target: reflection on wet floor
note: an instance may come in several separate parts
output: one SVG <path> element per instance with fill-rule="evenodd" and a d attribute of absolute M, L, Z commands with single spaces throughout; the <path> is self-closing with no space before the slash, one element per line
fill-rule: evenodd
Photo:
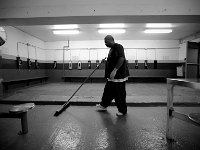
<path fill-rule="evenodd" d="M 96 147 L 95 150 L 104 149 L 108 148 L 109 144 L 109 140 L 107 128 L 103 128 L 105 129 L 98 130 L 100 131 L 98 132 L 96 137 L 95 138 Z"/>
<path fill-rule="evenodd" d="M 54 132 L 52 134 L 49 139 L 48 143 L 41 149 L 43 150 L 58 150 L 77 149 L 81 142 L 82 139 L 83 141 L 82 134 L 82 130 L 80 126 L 76 120 L 72 119 L 71 119 L 66 122 L 65 121 L 61 121 L 57 124 L 56 124 L 54 128 L 55 128 Z"/>
<path fill-rule="evenodd" d="M 66 101 L 76 90 L 80 85 L 80 83 L 49 83 L 47 84 L 39 85 L 31 87 L 12 90 L 5 94 L 3 100 L 8 101 L 42 101 L 46 102 L 48 101 L 52 102 L 59 101 Z M 126 87 L 127 93 L 127 101 L 128 103 L 135 102 L 133 103 L 156 102 L 166 102 L 166 83 L 127 83 Z M 77 102 L 81 101 L 81 102 L 85 101 L 90 102 L 99 102 L 101 98 L 105 83 L 87 83 L 82 86 L 82 87 L 71 100 L 72 101 Z M 174 90 L 174 102 L 193 102 L 198 103 L 200 98 L 200 92 L 195 91 L 189 88 L 176 86 Z"/>
<path fill-rule="evenodd" d="M 29 114 L 29 134 L 22 136 L 16 135 L 20 124 L 18 120 L 6 119 L 0 119 L 0 145 L 2 150 L 9 150 L 13 149 L 18 150 L 73 150 L 101 150 L 105 149 L 110 150 L 181 150 L 185 149 L 194 150 L 199 150 L 200 147 L 199 142 L 200 136 L 199 127 L 193 126 L 179 120 L 174 120 L 173 125 L 173 136 L 176 141 L 171 142 L 166 139 L 166 107 L 128 107 L 128 114 L 124 117 L 116 117 L 117 107 L 109 107 L 106 112 L 97 112 L 94 107 L 88 106 L 71 106 L 58 117 L 54 117 L 53 115 L 58 106 L 50 105 L 36 106 Z M 200 111 L 198 107 L 178 107 L 177 110 L 187 114 L 193 111 L 198 112 Z M 0 107 L 1 111 L 8 110 L 9 106 L 5 105 Z"/>

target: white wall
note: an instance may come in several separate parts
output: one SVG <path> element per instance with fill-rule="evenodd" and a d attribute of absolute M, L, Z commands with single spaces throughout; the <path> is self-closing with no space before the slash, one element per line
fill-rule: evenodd
<path fill-rule="evenodd" d="M 45 45 L 46 53 L 47 51 L 48 55 L 46 55 L 46 60 L 49 61 L 57 60 L 58 61 L 62 61 L 63 59 L 63 47 L 68 47 L 69 45 L 69 49 L 65 51 L 64 59 L 67 61 L 72 60 L 72 61 L 85 60 L 95 60 L 95 62 L 98 58 L 100 60 L 106 57 L 108 52 L 108 50 L 105 45 L 104 46 L 103 40 L 98 40 L 94 41 L 69 41 L 69 44 L 68 41 L 50 42 L 46 42 Z M 53 49 L 55 50 L 52 50 Z"/>
<path fill-rule="evenodd" d="M 6 43 L 2 46 L 0 47 L 1 53 L 3 56 L 4 57 L 12 58 L 12 56 L 15 57 L 19 55 L 22 59 L 28 58 L 28 50 L 29 52 L 29 58 L 34 59 L 36 59 L 36 54 L 38 60 L 43 60 L 47 59 L 45 58 L 46 56 L 45 51 L 44 51 L 40 49 L 36 49 L 35 51 L 35 48 L 29 46 L 27 51 L 27 46 L 23 44 L 18 44 L 18 53 L 17 50 L 17 42 L 29 43 L 29 44 L 38 46 L 39 47 L 44 47 L 44 42 L 41 40 L 23 32 L 13 27 L 9 26 L 8 25 L 5 29 L 7 33 L 7 39 Z"/>
<path fill-rule="evenodd" d="M 37 48 L 35 54 L 35 48 L 29 46 L 29 58 L 36 59 L 36 52 L 37 54 L 37 59 L 43 61 L 50 61 L 50 62 L 55 60 L 61 62 L 63 61 L 63 47 L 68 45 L 68 41 L 46 42 L 40 40 L 17 29 L 13 27 L 5 27 L 8 35 L 8 39 L 5 45 L 0 47 L 2 53 L 4 57 L 11 57 L 11 56 L 15 57 L 18 55 L 17 50 L 17 42 L 28 43 L 44 49 Z M 123 45 L 125 49 L 125 54 L 128 60 L 132 61 L 136 59 L 141 60 L 147 59 L 150 60 L 162 60 L 167 61 L 165 60 L 178 61 L 184 57 L 184 49 L 181 45 L 181 49 L 179 51 L 179 45 L 178 40 L 132 40 L 120 41 L 114 41 Z M 71 60 L 74 61 L 82 60 L 84 61 L 91 60 L 93 61 L 100 60 L 106 57 L 109 51 L 109 50 L 105 45 L 103 40 L 96 40 L 92 41 L 69 41 L 69 50 L 65 51 L 64 59 L 67 61 Z M 19 56 L 25 59 L 28 57 L 27 46 L 19 43 Z"/>
<path fill-rule="evenodd" d="M 179 55 L 179 59 L 180 61 L 184 61 L 184 60 L 186 57 L 186 55 L 187 43 L 182 43 L 181 45 L 180 43 Z"/>
<path fill-rule="evenodd" d="M 147 59 L 150 60 L 178 60 L 179 54 L 178 41 L 176 40 L 129 40 L 125 41 L 118 41 L 125 47 L 126 55 L 128 56 L 126 56 L 128 60 L 136 60 L 134 59 L 143 60 Z M 117 40 L 116 42 L 118 42 Z"/>
<path fill-rule="evenodd" d="M 134 59 L 142 60 L 146 59 L 151 60 L 179 60 L 179 49 L 178 47 L 179 45 L 177 40 L 127 40 L 125 41 L 115 41 L 118 43 L 122 44 L 125 49 L 125 54 L 128 60 L 136 60 Z M 70 60 L 75 61 L 75 62 L 79 60 L 100 60 L 106 57 L 109 51 L 109 50 L 105 45 L 103 40 L 96 40 L 92 41 L 69 41 L 69 50 L 65 51 L 64 60 L 69 61 Z M 58 42 L 46 42 L 45 44 L 45 48 L 49 50 L 47 50 L 48 55 L 46 55 L 46 61 L 50 61 L 54 60 L 61 61 L 63 60 L 63 48 L 64 46 L 68 46 L 68 42 L 66 41 L 62 41 Z M 58 49 L 56 50 L 50 50 L 51 49 Z"/>

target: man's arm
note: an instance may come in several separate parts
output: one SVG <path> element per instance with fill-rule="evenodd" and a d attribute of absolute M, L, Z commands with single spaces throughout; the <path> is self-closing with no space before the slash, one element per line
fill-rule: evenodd
<path fill-rule="evenodd" d="M 122 65 L 125 59 L 124 57 L 119 57 L 119 58 L 115 67 L 111 73 L 110 75 L 110 79 L 114 79 L 115 76 L 117 71 Z"/>
<path fill-rule="evenodd" d="M 119 57 L 119 59 L 118 60 L 115 68 L 118 70 L 122 65 L 125 59 L 124 57 Z"/>

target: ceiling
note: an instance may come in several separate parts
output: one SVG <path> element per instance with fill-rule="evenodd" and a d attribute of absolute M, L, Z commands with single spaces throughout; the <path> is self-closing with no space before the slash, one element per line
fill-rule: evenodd
<path fill-rule="evenodd" d="M 113 34 L 114 38 L 120 40 L 179 40 L 191 35 L 200 32 L 200 23 L 172 23 L 172 26 L 173 32 L 168 34 L 146 34 L 143 32 L 146 27 L 146 23 L 126 23 L 125 25 L 126 33 L 122 34 Z M 51 41 L 64 41 L 69 40 L 73 41 L 94 40 L 102 40 L 105 36 L 105 34 L 98 34 L 99 24 L 78 24 L 80 32 L 80 34 L 76 35 L 54 35 L 52 31 L 53 31 L 53 25 L 36 25 L 18 26 L 14 26 L 18 29 L 37 38 L 41 39 L 41 40 L 46 42 Z"/>
<path fill-rule="evenodd" d="M 163 0 L 122 0 L 86 0 L 82 1 L 78 0 L 31 0 L 7 0 L 1 2 L 0 9 L 0 22 L 1 26 L 13 26 L 23 31 L 44 41 L 88 40 L 102 40 L 105 35 L 100 34 L 97 32 L 99 23 L 126 23 L 126 34 L 113 35 L 115 39 L 124 40 L 179 40 L 200 32 L 200 0 L 175 0 L 171 1 Z M 144 34 L 143 29 L 144 31 L 146 23 L 172 23 L 173 32 L 169 34 Z M 67 36 L 62 35 L 53 35 L 51 27 L 57 24 L 78 24 L 79 26 L 80 34 Z"/>

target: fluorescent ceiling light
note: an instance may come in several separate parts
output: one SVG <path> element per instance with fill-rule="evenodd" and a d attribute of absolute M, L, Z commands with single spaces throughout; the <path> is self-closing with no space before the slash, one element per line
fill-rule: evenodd
<path fill-rule="evenodd" d="M 78 25 L 76 24 L 69 24 L 65 25 L 55 25 L 54 24 L 53 29 L 74 29 L 78 28 Z"/>
<path fill-rule="evenodd" d="M 98 32 L 100 33 L 105 34 L 114 33 L 112 34 L 125 33 L 126 32 L 125 29 L 99 29 Z"/>
<path fill-rule="evenodd" d="M 56 34 L 64 35 L 67 34 L 79 34 L 79 30 L 54 30 L 53 33 Z"/>
<path fill-rule="evenodd" d="M 172 29 L 147 29 L 143 32 L 146 33 L 171 33 L 172 31 Z"/>
<path fill-rule="evenodd" d="M 147 23 L 146 26 L 148 28 L 169 28 L 173 26 L 169 23 Z"/>
<path fill-rule="evenodd" d="M 111 24 L 99 24 L 99 27 L 102 28 L 124 28 L 125 26 L 125 24 L 121 23 L 115 23 Z"/>

